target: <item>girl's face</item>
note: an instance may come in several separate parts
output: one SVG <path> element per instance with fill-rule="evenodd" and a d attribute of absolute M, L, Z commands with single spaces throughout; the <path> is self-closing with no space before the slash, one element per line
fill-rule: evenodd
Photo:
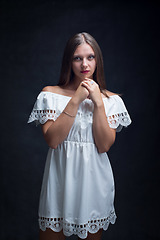
<path fill-rule="evenodd" d="M 75 79 L 82 81 L 86 78 L 94 79 L 93 78 L 93 74 L 96 68 L 96 65 L 95 54 L 92 48 L 89 44 L 85 43 L 79 45 L 74 53 L 72 63 L 72 69 L 74 73 L 74 79 L 77 80 Z"/>

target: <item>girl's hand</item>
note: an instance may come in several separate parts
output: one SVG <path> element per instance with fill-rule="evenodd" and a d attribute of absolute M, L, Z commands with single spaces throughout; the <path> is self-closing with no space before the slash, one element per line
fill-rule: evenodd
<path fill-rule="evenodd" d="M 82 82 L 81 82 L 75 93 L 73 97 L 74 101 L 75 99 L 77 103 L 78 101 L 78 105 L 79 104 L 89 96 L 89 92 L 86 87 L 82 85 Z"/>
<path fill-rule="evenodd" d="M 89 97 L 93 102 L 96 105 L 102 104 L 103 103 L 102 98 L 102 97 L 98 84 L 93 80 L 88 78 L 84 78 L 86 79 L 82 82 L 82 86 L 86 88 L 87 89 L 89 93 Z"/>

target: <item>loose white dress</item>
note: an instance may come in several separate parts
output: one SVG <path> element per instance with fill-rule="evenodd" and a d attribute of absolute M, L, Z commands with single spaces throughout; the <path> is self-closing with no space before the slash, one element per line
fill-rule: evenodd
<path fill-rule="evenodd" d="M 57 149 L 49 149 L 46 161 L 39 205 L 39 223 L 40 229 L 44 231 L 49 228 L 56 232 L 63 230 L 64 234 L 68 236 L 75 234 L 83 239 L 87 237 L 88 232 L 95 233 L 102 228 L 107 231 L 109 223 L 114 223 L 116 218 L 114 207 L 114 195 L 115 191 L 113 174 L 107 153 L 98 153 L 93 136 L 92 128 L 94 104 L 90 99 L 85 99 L 80 105 L 73 125 L 67 137 L 62 143 L 58 145 Z M 65 108 L 71 97 L 49 92 L 42 91 L 38 96 L 28 121 L 28 123 L 35 121 L 38 124 L 44 124 L 47 120 L 51 120 L 55 121 Z M 132 122 L 123 101 L 118 95 L 113 95 L 108 98 L 103 98 L 107 118 L 110 127 L 120 131 L 123 126 L 127 126 Z"/>

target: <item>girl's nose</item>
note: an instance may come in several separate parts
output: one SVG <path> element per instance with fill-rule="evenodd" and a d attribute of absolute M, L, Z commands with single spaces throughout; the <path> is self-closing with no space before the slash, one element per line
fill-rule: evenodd
<path fill-rule="evenodd" d="M 84 57 L 83 59 L 82 63 L 82 67 L 87 67 L 87 61 Z"/>

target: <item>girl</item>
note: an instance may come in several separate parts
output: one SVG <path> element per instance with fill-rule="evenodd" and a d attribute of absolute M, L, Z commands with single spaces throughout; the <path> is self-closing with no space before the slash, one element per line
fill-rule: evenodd
<path fill-rule="evenodd" d="M 104 75 L 102 53 L 95 39 L 90 34 L 82 32 L 69 39 L 64 52 L 60 77 L 59 82 L 57 86 L 48 86 L 43 89 L 38 96 L 32 112 L 29 118 L 28 122 L 36 121 L 41 124 L 43 135 L 50 148 L 48 152 L 40 197 L 39 212 L 40 240 L 63 240 L 67 236 L 74 234 L 78 235 L 78 239 L 101 239 L 102 229 L 107 230 L 109 223 L 114 223 L 116 218 L 114 207 L 114 182 L 113 175 L 107 153 L 114 142 L 116 135 L 116 131 L 119 132 L 123 126 L 127 126 L 132 122 L 122 99 L 118 95 L 106 90 Z"/>

